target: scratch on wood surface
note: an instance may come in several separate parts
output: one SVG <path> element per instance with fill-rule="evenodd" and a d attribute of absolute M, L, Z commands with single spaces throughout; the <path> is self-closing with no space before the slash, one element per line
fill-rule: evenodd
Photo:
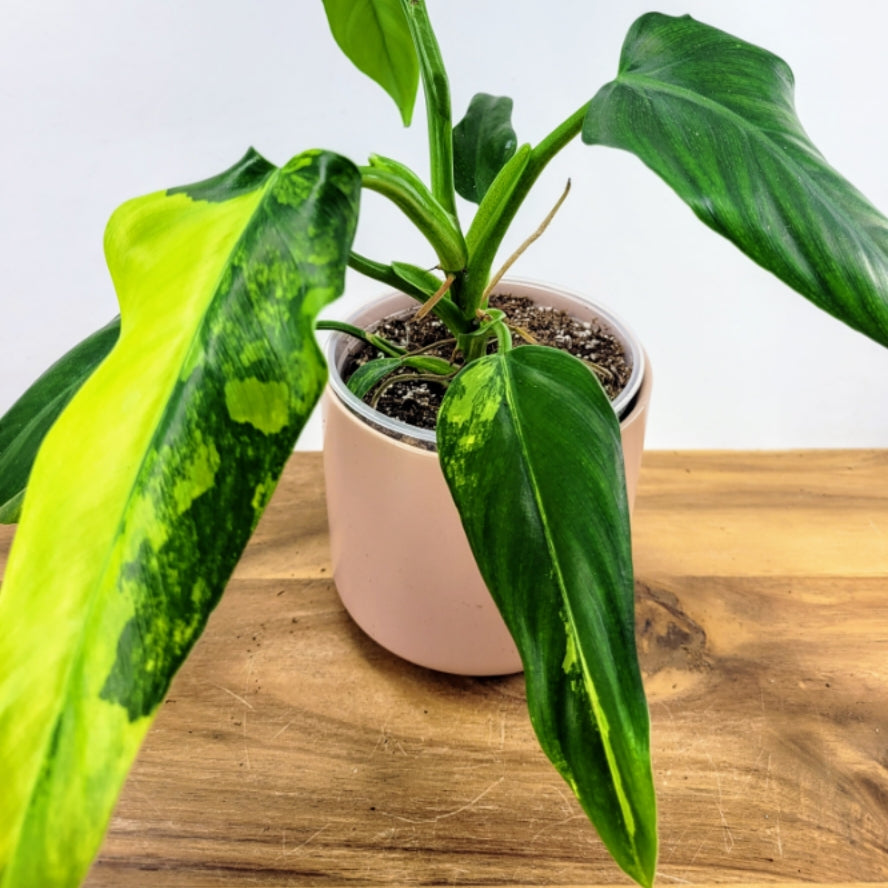
<path fill-rule="evenodd" d="M 293 724 L 293 720 L 291 719 L 270 738 L 270 742 L 274 740 L 282 734 Z"/>
<path fill-rule="evenodd" d="M 212 686 L 228 694 L 245 706 L 249 709 L 253 709 L 254 708 L 249 702 L 239 695 L 224 686 L 213 684 Z"/>
<path fill-rule="evenodd" d="M 734 845 L 734 840 L 732 832 L 725 815 L 724 808 L 721 775 L 717 769 L 711 755 L 708 756 L 712 770 L 716 780 L 717 798 L 717 806 L 723 832 L 723 839 L 724 849 L 726 853 L 730 853 L 733 849 Z"/>
<path fill-rule="evenodd" d="M 164 820 L 167 826 L 172 829 L 177 828 L 172 820 L 163 818 L 165 813 L 155 802 L 148 793 L 143 790 L 139 781 L 133 777 L 128 778 L 128 785 L 129 791 L 137 795 L 154 813 L 159 819 Z M 119 819 L 115 817 L 115 820 Z"/>
<path fill-rule="evenodd" d="M 554 830 L 567 824 L 572 821 L 580 819 L 585 820 L 587 816 L 583 813 L 573 813 L 557 821 L 549 823 L 535 831 L 530 841 L 531 846 L 539 839 L 546 834 Z"/>
<path fill-rule="evenodd" d="M 251 770 L 251 762 L 249 752 L 249 748 L 247 736 L 247 714 L 245 711 L 242 718 L 242 732 L 243 738 L 244 758 L 247 770 Z"/>
<path fill-rule="evenodd" d="M 471 800 L 455 809 L 429 818 L 422 818 L 418 819 L 406 817 L 388 812 L 381 811 L 380 814 L 392 817 L 398 820 L 411 824 L 428 824 L 437 823 L 442 820 L 455 816 L 471 808 L 504 780 L 503 776 L 494 781 Z"/>
<path fill-rule="evenodd" d="M 781 832 L 781 823 L 780 810 L 778 807 L 776 818 L 776 836 L 777 848 L 780 858 L 784 857 Z"/>
<path fill-rule="evenodd" d="M 370 753 L 370 759 L 379 751 L 382 750 L 393 754 L 397 752 L 408 757 L 408 753 L 401 741 L 389 732 L 388 724 L 382 726 L 379 738 Z"/>
<path fill-rule="evenodd" d="M 690 880 L 656 871 L 656 879 L 661 880 L 665 880 L 681 884 L 693 884 Z"/>
<path fill-rule="evenodd" d="M 300 843 L 287 849 L 286 841 L 287 831 L 282 829 L 281 844 L 281 850 L 277 858 L 285 858 L 297 853 L 303 849 L 321 834 L 324 830 L 328 828 L 329 824 L 324 824 L 306 839 Z"/>
<path fill-rule="evenodd" d="M 496 717 L 492 715 L 488 717 L 488 745 L 495 747 L 500 752 L 504 751 L 506 743 L 505 735 L 506 733 L 506 715 L 500 706 Z"/>

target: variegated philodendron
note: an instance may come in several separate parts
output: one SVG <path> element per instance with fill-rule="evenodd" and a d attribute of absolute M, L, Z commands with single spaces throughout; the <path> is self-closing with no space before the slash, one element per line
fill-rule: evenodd
<path fill-rule="evenodd" d="M 252 152 L 220 177 L 127 202 L 111 217 L 105 245 L 122 316 L 61 360 L 0 421 L 0 520 L 21 519 L 0 596 L 0 888 L 76 885 L 90 863 L 135 752 L 173 676 L 205 624 L 325 381 L 325 368 L 313 336 L 317 313 L 341 292 L 346 265 L 412 295 L 446 325 L 459 357 L 452 365 L 357 332 L 384 352 L 352 382 L 364 394 L 409 367 L 440 378 L 449 386 L 438 424 L 440 459 L 479 567 L 516 640 L 526 671 L 529 710 L 541 745 L 578 797 L 617 863 L 643 886 L 653 882 L 657 857 L 657 818 L 650 764 L 649 721 L 634 643 L 631 546 L 617 421 L 594 376 L 577 360 L 541 346 L 513 348 L 507 318 L 487 307 L 497 256 L 518 210 L 550 160 L 574 139 L 631 150 L 669 184 L 700 219 L 817 305 L 881 343 L 888 344 L 888 222 L 816 151 L 794 113 L 792 73 L 775 55 L 687 17 L 644 15 L 629 28 L 616 77 L 535 144 L 520 142 L 511 125 L 512 99 L 479 93 L 454 128 L 447 75 L 423 0 L 323 0 L 333 35 L 347 57 L 391 94 L 407 124 L 422 79 L 431 155 L 428 184 L 401 163 L 372 153 L 363 167 L 326 152 L 302 153 L 279 169 Z M 383 262 L 351 251 L 361 187 L 378 191 L 408 216 L 428 242 L 428 257 Z M 465 230 L 458 216 L 457 193 L 478 206 Z"/>

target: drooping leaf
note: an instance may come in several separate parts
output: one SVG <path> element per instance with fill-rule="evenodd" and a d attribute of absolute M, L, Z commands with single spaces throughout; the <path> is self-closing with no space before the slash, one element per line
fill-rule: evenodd
<path fill-rule="evenodd" d="M 644 886 L 652 882 L 656 859 L 656 813 L 649 754 L 649 719 L 635 649 L 633 572 L 619 427 L 609 401 L 591 372 L 580 361 L 558 350 L 526 346 L 482 358 L 466 367 L 450 385 L 439 414 L 437 437 L 441 463 L 481 573 L 515 640 L 525 668 L 530 717 L 542 747 L 575 793 L 620 867 Z"/>
<path fill-rule="evenodd" d="M 675 18 L 650 13 L 632 25 L 623 47 L 618 77 L 599 91 L 590 104 L 584 124 L 583 140 L 630 150 L 657 173 L 686 201 L 701 220 L 736 244 L 745 253 L 823 309 L 881 343 L 888 344 L 888 220 L 826 162 L 805 133 L 794 111 L 793 76 L 784 62 L 768 52 L 687 17 Z"/>
<path fill-rule="evenodd" d="M 66 405 L 112 348 L 119 336 L 119 319 L 115 318 L 107 325 L 89 336 L 65 354 L 39 377 L 0 420 L 0 523 L 12 523 L 18 519 L 19 510 L 30 471 L 39 446 L 49 429 Z"/>
<path fill-rule="evenodd" d="M 511 123 L 512 101 L 509 97 L 500 97 L 479 93 L 472 98 L 465 117 L 454 127 L 453 134 L 455 184 L 458 193 L 465 199 L 479 204 L 505 163 L 515 154 L 517 147 L 517 137 Z"/>
<path fill-rule="evenodd" d="M 405 127 L 410 124 L 419 83 L 419 63 L 407 21 L 399 0 L 323 0 L 330 29 L 338 45 L 355 66 L 388 92 L 398 107 Z"/>
<path fill-rule="evenodd" d="M 316 313 L 340 293 L 357 210 L 360 177 L 354 165 L 334 155 L 310 152 L 277 169 L 251 151 L 231 172 L 192 187 L 156 193 L 126 203 L 113 214 L 106 233 L 106 254 L 121 306 L 121 335 L 117 346 L 76 395 L 46 437 L 34 466 L 0 597 L 0 747 L 4 784 L 0 799 L 0 886 L 6 887 L 78 885 L 98 847 L 121 784 L 172 677 L 206 623 L 323 386 L 326 366 L 312 335 Z M 237 182 L 234 196 L 225 199 L 224 181 Z"/>

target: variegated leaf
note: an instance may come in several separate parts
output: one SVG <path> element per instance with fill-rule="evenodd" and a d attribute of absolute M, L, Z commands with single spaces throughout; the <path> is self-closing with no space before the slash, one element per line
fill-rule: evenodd
<path fill-rule="evenodd" d="M 106 254 L 120 301 L 122 320 L 120 342 L 53 426 L 38 454 L 0 597 L 0 749 L 4 775 L 0 804 L 0 886 L 76 885 L 96 852 L 122 782 L 172 677 L 205 625 L 325 382 L 325 366 L 312 334 L 316 313 L 340 293 L 355 223 L 359 186 L 358 170 L 338 156 L 311 152 L 296 157 L 279 170 L 251 151 L 237 166 L 210 181 L 129 201 L 115 212 L 106 231 Z"/>
<path fill-rule="evenodd" d="M 643 886 L 652 882 L 657 856 L 656 813 L 649 752 L 649 718 L 635 648 L 633 572 L 619 426 L 610 403 L 593 374 L 578 360 L 558 350 L 524 345 L 510 352 L 487 356 L 467 366 L 451 384 L 440 410 L 437 436 L 441 463 L 480 571 L 515 640 L 525 667 L 529 713 L 540 744 L 577 796 L 617 863 Z"/>

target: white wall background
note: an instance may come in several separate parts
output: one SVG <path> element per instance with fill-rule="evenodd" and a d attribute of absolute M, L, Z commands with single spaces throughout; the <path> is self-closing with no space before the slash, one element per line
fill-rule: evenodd
<path fill-rule="evenodd" d="M 101 251 L 103 227 L 114 207 L 131 196 L 208 177 L 230 166 L 250 144 L 278 164 L 309 146 L 331 148 L 361 161 L 373 150 L 425 170 L 424 123 L 420 107 L 412 130 L 404 130 L 391 100 L 343 60 L 327 31 L 320 0 L 265 0 L 248 4 L 220 0 L 3 0 L 0 36 L 0 170 L 0 411 L 4 411 L 50 362 L 117 312 Z M 648 442 L 652 448 L 888 446 L 888 351 L 824 316 L 703 226 L 668 189 L 629 154 L 575 144 L 550 167 L 505 249 L 512 249 L 546 214 L 570 176 L 572 195 L 547 234 L 513 271 L 585 291 L 608 303 L 637 330 L 651 355 L 657 378 Z M 692 15 L 780 53 L 796 71 L 798 114 L 827 158 L 881 208 L 888 209 L 885 37 L 888 5 L 867 0 L 681 0 L 660 0 L 659 11 Z M 498 0 L 431 0 L 431 11 L 449 67 L 455 110 L 460 115 L 476 90 L 513 96 L 518 139 L 535 142 L 614 76 L 621 41 L 632 20 L 650 8 L 643 0 L 553 0 L 544 4 Z M 426 260 L 426 253 L 394 213 L 371 197 L 358 236 L 358 249 L 377 258 Z M 379 285 L 352 278 L 349 294 L 331 314 L 342 315 Z M 299 446 L 320 447 L 320 423 L 314 421 Z"/>

